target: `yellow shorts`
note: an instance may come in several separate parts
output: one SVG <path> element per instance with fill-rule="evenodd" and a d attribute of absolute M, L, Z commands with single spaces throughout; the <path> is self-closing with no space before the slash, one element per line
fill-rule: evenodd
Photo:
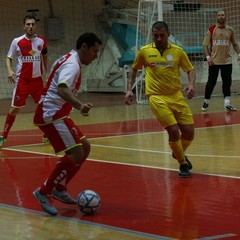
<path fill-rule="evenodd" d="M 151 108 L 151 109 L 164 128 L 177 124 L 187 125 L 192 124 L 194 124 L 193 116 L 191 111 L 181 92 L 178 92 L 178 93 L 167 96 L 163 95 L 153 95 L 149 96 L 149 104 Z"/>

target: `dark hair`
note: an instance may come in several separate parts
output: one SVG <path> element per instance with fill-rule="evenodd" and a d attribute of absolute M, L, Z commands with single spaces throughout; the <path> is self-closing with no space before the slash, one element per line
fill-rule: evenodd
<path fill-rule="evenodd" d="M 166 23 L 162 21 L 159 21 L 155 22 L 152 26 L 152 32 L 153 30 L 153 29 L 157 29 L 158 30 L 162 28 L 165 28 L 167 32 L 169 31 L 167 23 Z"/>
<path fill-rule="evenodd" d="M 23 26 L 25 24 L 26 20 L 32 19 L 36 21 L 35 22 L 37 21 L 36 17 L 33 15 L 26 15 L 23 19 Z"/>
<path fill-rule="evenodd" d="M 83 43 L 86 43 L 88 47 L 88 48 L 94 46 L 96 42 L 97 43 L 100 45 L 102 44 L 102 41 L 98 38 L 96 34 L 92 33 L 87 33 L 89 32 L 82 34 L 78 39 L 76 44 L 76 48 L 78 51 L 81 47 Z"/>
<path fill-rule="evenodd" d="M 216 15 L 218 15 L 219 12 L 224 12 L 225 15 L 225 11 L 222 9 L 220 9 L 216 11 Z"/>

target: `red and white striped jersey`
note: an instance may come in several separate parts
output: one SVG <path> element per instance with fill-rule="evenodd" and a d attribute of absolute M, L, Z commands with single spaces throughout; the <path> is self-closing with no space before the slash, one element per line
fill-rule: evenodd
<path fill-rule="evenodd" d="M 21 36 L 14 39 L 11 44 L 10 48 L 8 52 L 7 57 L 12 59 L 13 57 L 17 57 L 16 76 L 19 79 L 32 80 L 30 79 L 34 78 L 42 76 L 42 59 L 41 54 L 43 50 L 45 54 L 46 52 L 47 54 L 47 46 L 46 39 L 43 37 L 36 36 L 30 40 L 25 34 Z"/>
<path fill-rule="evenodd" d="M 59 84 L 65 84 L 73 94 L 73 95 L 77 96 L 78 91 L 80 87 L 81 81 L 81 65 L 78 53 L 74 50 L 65 55 L 59 58 L 53 65 L 51 69 L 47 84 L 40 99 L 39 104 L 35 113 L 34 120 L 34 125 L 45 125 L 54 121 L 64 118 L 68 116 L 72 110 L 72 105 L 68 103 L 57 94 L 57 91 Z"/>

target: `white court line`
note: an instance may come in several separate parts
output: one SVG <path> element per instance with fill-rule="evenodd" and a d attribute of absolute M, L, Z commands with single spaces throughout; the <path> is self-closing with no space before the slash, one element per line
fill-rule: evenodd
<path fill-rule="evenodd" d="M 117 135 L 111 136 L 99 137 L 93 138 L 89 138 L 90 140 L 92 139 L 96 140 L 94 139 L 99 139 L 116 138 L 128 136 L 142 135 L 157 134 L 167 134 L 167 132 L 164 128 L 163 130 L 161 130 L 157 132 L 140 132 L 127 134 L 117 133 L 116 132 L 112 133 L 107 133 L 110 134 L 119 134 Z M 215 128 L 220 128 L 236 126 L 240 126 L 240 124 L 232 124 L 230 125 L 222 125 L 218 126 L 204 127 L 198 127 L 200 128 L 195 127 L 195 131 L 198 130 L 205 130 Z"/>
<path fill-rule="evenodd" d="M 155 132 L 136 132 L 128 134 L 126 133 L 127 134 L 120 132 L 115 132 L 107 133 L 108 135 L 111 134 L 115 134 L 115 135 L 91 138 L 91 133 L 87 134 L 85 134 L 89 136 L 90 137 L 86 137 L 90 140 L 94 140 L 112 138 L 116 138 L 132 136 L 141 135 L 158 134 L 167 134 L 167 131 L 165 129 Z M 205 130 L 215 128 L 222 128 L 227 127 L 240 126 L 240 124 L 233 124 L 229 125 L 212 126 L 208 127 L 198 127 L 200 128 L 195 127 L 195 131 L 198 130 Z M 37 143 L 33 144 L 23 145 L 11 146 L 14 147 L 29 146 L 40 145 L 44 145 L 47 143 Z M 7 149 L 7 147 L 2 147 L 0 150 L 3 149 Z M 93 133 L 92 135 L 100 134 L 99 132 L 97 133 Z M 31 136 L 37 136 L 35 135 L 27 135 L 28 137 Z M 106 133 L 102 133 L 103 136 Z"/>
<path fill-rule="evenodd" d="M 167 154 L 172 155 L 172 152 L 161 151 L 155 150 L 150 150 L 142 149 L 132 148 L 122 147 L 107 145 L 91 144 L 93 146 L 101 147 L 105 148 L 109 148 L 125 150 L 141 152 L 148 152 L 152 153 Z M 228 156 L 222 155 L 207 155 L 191 154 L 187 154 L 188 156 L 205 157 L 203 158 L 207 157 L 211 157 L 216 158 L 214 157 L 227 158 L 225 157 L 230 158 L 240 158 L 240 156 L 239 155 L 233 156 L 235 155 L 231 156 L 227 155 Z"/>
<path fill-rule="evenodd" d="M 171 155 L 172 153 L 173 152 L 155 150 L 151 150 L 134 148 L 122 147 L 110 145 L 92 144 L 90 145 L 93 146 L 105 148 L 108 148 L 124 150 L 141 152 L 156 153 L 162 154 L 166 154 Z M 202 154 L 204 155 L 196 154 L 186 154 L 189 156 L 200 157 L 207 158 L 205 157 L 212 158 L 210 157 L 215 158 L 217 157 L 222 158 L 240 158 L 240 155 L 218 155 L 212 155 Z M 1 149 L 7 150 L 11 150 L 21 152 L 31 153 L 43 155 L 56 156 L 62 156 L 48 153 L 44 153 L 32 151 L 16 149 L 13 148 L 15 147 L 9 147 L 7 148 L 3 148 Z M 35 146 L 40 144 L 30 144 L 28 145 L 18 145 L 17 147 Z"/>
<path fill-rule="evenodd" d="M 93 146 L 105 148 L 108 148 L 124 150 L 142 152 L 155 153 L 162 154 L 166 154 L 171 155 L 172 153 L 171 152 L 155 150 L 140 149 L 134 148 L 121 147 L 108 145 L 94 144 L 90 144 Z M 100 160 L 94 159 L 89 159 L 89 158 L 86 160 L 93 161 L 94 161 L 106 163 L 119 164 L 132 166 L 149 168 L 166 170 L 177 171 L 179 171 L 175 169 L 158 167 L 154 166 L 137 164 L 126 163 L 111 161 Z M 97 140 L 99 139 L 114 138 L 122 137 L 139 135 L 158 134 L 166 134 L 168 133 L 164 130 L 157 132 L 151 132 L 139 133 L 129 134 L 110 136 L 105 137 L 89 138 L 89 140 L 93 139 Z M 45 155 L 55 157 L 53 158 L 63 156 L 49 153 L 44 153 L 32 151 L 16 149 L 15 150 L 13 145 L 12 147 L 4 147 L 0 149 L 8 150 L 12 151 L 29 153 L 39 155 Z M 208 155 L 192 154 L 188 154 L 188 156 L 191 156 L 204 158 L 208 157 L 209 158 L 227 158 L 240 158 L 240 156 L 239 155 L 235 156 L 215 155 Z M 207 127 L 195 128 L 195 130 L 206 130 L 209 128 L 219 128 L 236 126 L 240 126 L 240 124 L 234 124 L 232 125 L 226 125 Z M 240 177 L 236 176 L 223 175 L 219 174 L 199 173 L 196 174 L 215 176 L 230 178 L 240 179 Z M 14 146 L 16 147 L 20 147 L 46 145 L 43 143 L 35 143 L 37 144 L 20 145 Z M 15 159 L 21 159 L 24 157 L 12 157 Z M 0 161 L 2 159 L 1 155 L 0 157 Z"/>
<path fill-rule="evenodd" d="M 169 168 L 154 166 L 149 165 L 137 164 L 123 162 L 109 161 L 105 160 L 93 159 L 88 158 L 87 161 L 101 162 L 104 163 L 115 164 L 122 165 L 139 167 L 144 168 L 158 169 L 162 170 L 179 171 L 178 169 Z M 55 154 L 45 153 L 38 152 L 25 150 L 15 149 L 7 148 L 3 148 L 3 149 L 11 151 L 22 152 L 34 154 L 39 155 L 43 155 L 55 157 L 59 157 L 63 155 L 60 155 L 56 156 Z M 144 151 L 157 153 L 172 154 L 169 152 L 153 151 L 149 150 L 125 148 L 109 146 L 99 145 L 95 145 L 98 146 L 103 147 L 125 149 L 136 151 Z M 218 174 L 206 173 L 195 173 L 197 174 L 211 176 L 222 177 L 227 178 L 240 179 L 240 176 L 235 176 Z M 17 159 L 22 160 L 20 159 L 25 159 L 27 158 L 19 157 L 12 157 L 12 159 Z M 187 154 L 190 156 L 200 156 L 198 155 L 193 155 Z M 214 156 L 217 157 L 218 157 L 218 155 Z M 203 155 L 202 155 L 203 157 L 205 156 Z M 1 161 L 1 157 L 0 159 Z"/>

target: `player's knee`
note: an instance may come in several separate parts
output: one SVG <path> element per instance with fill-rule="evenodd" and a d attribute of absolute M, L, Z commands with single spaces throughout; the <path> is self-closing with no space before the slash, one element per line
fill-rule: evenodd
<path fill-rule="evenodd" d="M 21 108 L 17 108 L 11 107 L 9 111 L 9 113 L 11 116 L 15 116 L 19 113 L 20 109 Z"/>

